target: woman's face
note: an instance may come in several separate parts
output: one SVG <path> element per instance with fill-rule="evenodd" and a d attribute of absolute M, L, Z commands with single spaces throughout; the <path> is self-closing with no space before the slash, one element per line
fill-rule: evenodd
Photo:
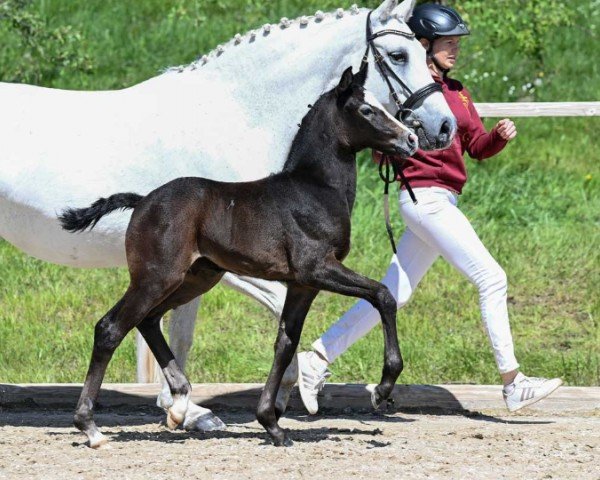
<path fill-rule="evenodd" d="M 448 36 L 438 38 L 434 41 L 432 53 L 437 61 L 442 67 L 444 69 L 452 69 L 456 62 L 460 49 L 460 44 L 461 36 Z"/>

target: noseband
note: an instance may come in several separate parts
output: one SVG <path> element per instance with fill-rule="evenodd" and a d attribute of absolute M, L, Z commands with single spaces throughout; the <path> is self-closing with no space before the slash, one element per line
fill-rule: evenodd
<path fill-rule="evenodd" d="M 363 57 L 361 66 L 368 62 L 369 49 L 373 51 L 373 56 L 378 67 L 389 89 L 391 95 L 398 109 L 395 116 L 399 121 L 404 121 L 413 108 L 417 103 L 435 92 L 442 92 L 442 87 L 440 84 L 433 82 L 421 88 L 414 92 L 409 88 L 403 80 L 399 78 L 390 66 L 386 62 L 374 43 L 374 39 L 382 36 L 392 34 L 414 39 L 416 34 L 390 29 L 382 30 L 374 34 L 372 32 L 370 19 L 372 11 L 370 11 L 367 17 L 366 28 L 366 37 L 367 45 L 365 53 Z M 392 77 L 409 95 L 404 102 L 401 101 L 391 82 L 390 77 Z"/>

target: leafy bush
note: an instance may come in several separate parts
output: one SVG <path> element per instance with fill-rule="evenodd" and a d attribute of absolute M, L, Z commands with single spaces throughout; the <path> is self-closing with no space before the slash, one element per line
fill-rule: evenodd
<path fill-rule="evenodd" d="M 31 9 L 30 0 L 4 0 L 0 5 L 0 30 L 10 31 L 10 35 L 16 55 L 6 61 L 0 62 L 3 69 L 2 78 L 7 81 L 33 83 L 45 83 L 61 75 L 67 75 L 75 71 L 90 72 L 93 67 L 93 62 L 87 53 L 84 39 L 80 31 L 71 25 L 65 25 L 54 28 L 50 28 L 41 16 Z M 5 51 L 3 55 L 10 53 Z"/>

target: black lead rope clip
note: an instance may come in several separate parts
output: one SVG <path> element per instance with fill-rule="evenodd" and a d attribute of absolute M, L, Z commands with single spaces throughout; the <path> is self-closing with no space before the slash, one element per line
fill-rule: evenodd
<path fill-rule="evenodd" d="M 391 224 L 389 208 L 389 185 L 397 181 L 398 176 L 400 176 L 401 182 L 406 188 L 414 204 L 417 205 L 417 200 L 411 187 L 403 172 L 403 164 L 405 159 L 403 159 L 400 167 L 387 155 L 383 155 L 379 164 L 379 175 L 384 184 L 384 211 L 386 228 L 393 252 L 396 256 L 397 253 L 394 236 Z M 390 172 L 392 176 L 390 178 Z"/>

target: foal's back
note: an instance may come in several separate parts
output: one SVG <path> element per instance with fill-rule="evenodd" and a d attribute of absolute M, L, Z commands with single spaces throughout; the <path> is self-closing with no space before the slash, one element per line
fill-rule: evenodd
<path fill-rule="evenodd" d="M 168 183 L 152 192 L 137 204 L 127 232 L 126 243 L 129 266 L 143 269 L 150 255 L 154 261 L 160 258 L 173 262 L 175 253 L 182 265 L 201 257 L 209 259 L 224 270 L 239 274 L 281 281 L 291 280 L 293 276 L 290 260 L 317 249 L 326 250 L 333 249 L 339 259 L 345 258 L 349 247 L 349 208 L 343 201 L 334 201 L 328 188 L 317 185 L 307 186 L 288 173 L 282 173 L 256 181 L 236 183 L 215 181 L 196 177 L 179 178 Z"/>

